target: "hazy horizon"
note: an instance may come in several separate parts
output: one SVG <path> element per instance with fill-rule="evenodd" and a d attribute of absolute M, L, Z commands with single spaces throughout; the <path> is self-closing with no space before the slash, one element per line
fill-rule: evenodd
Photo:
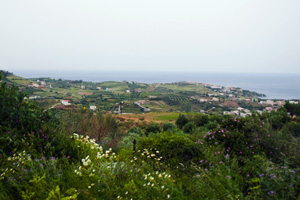
<path fill-rule="evenodd" d="M 66 71 L 58 70 L 37 70 L 33 71 L 27 70 L 14 71 L 14 74 L 27 78 L 48 78 L 48 77 L 56 79 L 73 80 L 81 80 L 91 82 L 118 81 L 133 81 L 141 83 L 171 83 L 183 81 L 198 82 L 223 86 L 233 87 L 237 87 L 248 90 L 266 94 L 267 98 L 276 99 L 300 99 L 300 74 L 294 73 L 295 74 L 254 73 L 237 73 L 207 72 L 187 72 L 153 71 L 149 72 L 135 71 L 90 71 L 86 70 L 84 71 L 70 70 Z"/>
<path fill-rule="evenodd" d="M 291 72 L 287 71 L 283 72 L 238 72 L 208 71 L 186 71 L 180 70 L 182 71 L 170 70 L 131 70 L 119 69 L 121 70 L 115 69 L 110 70 L 104 69 L 72 69 L 59 69 L 61 70 L 55 69 L 25 69 L 23 68 L 11 70 L 3 69 L 0 68 L 0 70 L 4 70 L 12 73 L 15 75 L 20 75 L 24 74 L 29 75 L 26 77 L 35 78 L 39 78 L 35 75 L 41 74 L 50 75 L 54 73 L 55 74 L 59 74 L 63 75 L 70 72 L 77 73 L 85 72 L 90 73 L 102 73 L 100 72 L 109 73 L 115 73 L 121 75 L 123 74 L 121 73 L 152 73 L 156 74 L 159 73 L 166 74 L 164 73 L 176 74 L 185 73 L 189 74 L 196 73 L 201 74 L 199 73 L 208 74 L 220 74 L 218 75 L 224 74 L 224 75 L 228 74 L 233 75 L 233 74 L 254 75 L 288 75 L 286 76 L 292 75 L 299 76 L 300 72 Z M 80 76 L 80 74 L 77 75 Z"/>
<path fill-rule="evenodd" d="M 279 0 L 230 0 L 226 1 L 218 0 L 207 1 L 191 0 L 140 1 L 136 0 L 123 1 L 119 0 L 111 1 L 81 0 L 75 1 L 67 0 L 37 1 L 5 0 L 1 2 L 0 13 L 0 68 L 12 72 L 23 69 L 32 70 L 42 69 L 47 70 L 102 70 L 115 71 L 119 70 L 140 71 L 166 71 L 259 73 L 300 73 L 300 1 L 294 0 L 283 1 Z"/>

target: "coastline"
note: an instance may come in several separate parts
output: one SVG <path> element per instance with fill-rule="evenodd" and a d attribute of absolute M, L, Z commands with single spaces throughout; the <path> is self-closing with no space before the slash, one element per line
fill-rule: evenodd
<path fill-rule="evenodd" d="M 133 81 L 143 83 L 168 83 L 184 81 L 191 81 L 223 86 L 226 87 L 236 87 L 266 95 L 266 97 L 259 97 L 263 99 L 282 99 L 287 100 L 296 99 L 300 99 L 300 74 L 288 74 L 244 73 L 214 72 L 216 73 L 208 72 L 166 72 L 132 71 L 86 71 L 82 70 L 78 71 L 72 71 L 62 70 L 58 71 L 50 70 L 16 70 L 12 73 L 27 78 L 49 77 L 57 79 L 60 78 L 68 80 L 80 80 L 93 82 L 114 81 Z"/>

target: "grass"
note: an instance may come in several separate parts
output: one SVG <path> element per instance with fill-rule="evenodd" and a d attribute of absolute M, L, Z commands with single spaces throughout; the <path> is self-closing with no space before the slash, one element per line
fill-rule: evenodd
<path fill-rule="evenodd" d="M 150 104 L 147 104 L 146 107 L 148 107 L 152 110 L 150 111 L 157 112 L 165 112 L 169 110 L 170 109 L 168 105 L 162 101 L 150 101 Z"/>
<path fill-rule="evenodd" d="M 179 115 L 179 113 L 171 112 L 152 112 L 148 113 L 137 114 L 123 115 L 118 115 L 117 114 L 118 118 L 122 118 L 128 120 L 139 121 L 140 119 L 144 119 L 142 120 L 148 122 L 153 121 L 159 123 L 171 122 L 175 122 Z"/>
<path fill-rule="evenodd" d="M 154 117 L 154 120 L 167 121 L 176 121 L 177 117 L 178 119 L 179 113 L 166 113 L 168 114 L 158 115 Z"/>
<path fill-rule="evenodd" d="M 7 76 L 7 80 L 8 79 L 11 81 L 17 83 L 15 84 L 24 85 L 28 85 L 32 83 L 32 82 L 28 80 L 18 76 L 14 75 L 11 75 Z"/>
<path fill-rule="evenodd" d="M 100 87 L 102 87 L 102 89 L 109 88 L 113 90 L 120 91 L 124 91 L 128 89 L 129 89 L 126 83 L 120 82 L 112 82 L 108 81 L 110 82 L 104 82 L 99 84 Z"/>
<path fill-rule="evenodd" d="M 203 86 L 192 84 L 183 85 L 173 84 L 164 84 L 159 86 L 161 88 L 163 88 L 176 91 L 186 91 L 202 93 L 211 93 L 212 91 L 208 89 Z"/>

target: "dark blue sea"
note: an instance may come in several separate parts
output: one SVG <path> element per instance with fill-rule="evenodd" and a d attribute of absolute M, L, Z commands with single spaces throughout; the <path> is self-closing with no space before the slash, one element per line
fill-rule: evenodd
<path fill-rule="evenodd" d="M 49 77 L 54 78 L 60 78 L 68 80 L 79 80 L 95 82 L 110 81 L 133 81 L 143 83 L 168 83 L 182 81 L 192 81 L 225 86 L 239 87 L 240 88 L 265 94 L 267 99 L 300 99 L 300 74 L 283 74 L 249 73 L 230 73 L 186 72 L 154 72 L 132 71 L 76 71 L 72 70 L 68 71 L 32 70 L 13 70 L 14 74 L 27 78 Z"/>

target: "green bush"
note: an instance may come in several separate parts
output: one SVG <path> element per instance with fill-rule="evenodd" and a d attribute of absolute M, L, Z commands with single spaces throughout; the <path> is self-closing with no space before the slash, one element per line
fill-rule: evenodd
<path fill-rule="evenodd" d="M 131 128 L 130 128 L 127 133 L 135 133 L 139 135 L 139 136 L 143 136 L 144 134 L 143 130 L 140 128 L 136 126 Z"/>
<path fill-rule="evenodd" d="M 145 134 L 148 136 L 150 132 L 151 133 L 159 133 L 161 130 L 161 128 L 159 124 L 152 122 L 147 126 Z"/>
<path fill-rule="evenodd" d="M 185 134 L 174 134 L 166 132 L 158 135 L 153 135 L 146 138 L 142 138 L 138 144 L 138 149 L 142 150 L 145 149 L 151 149 L 155 152 L 158 151 L 159 155 L 163 155 L 163 161 L 166 166 L 169 166 L 173 169 L 177 169 L 180 163 L 187 165 L 191 163 L 192 161 L 196 162 L 200 160 L 203 156 L 201 149 L 199 152 L 199 144 L 195 143 L 192 139 L 188 138 Z"/>
<path fill-rule="evenodd" d="M 183 131 L 186 133 L 193 133 L 196 127 L 195 123 L 192 121 L 189 122 L 183 126 Z"/>
<path fill-rule="evenodd" d="M 196 126 L 201 127 L 199 126 L 203 126 L 208 123 L 209 123 L 209 116 L 205 114 L 196 114 L 198 115 L 194 116 L 193 121 L 194 121 Z"/>
<path fill-rule="evenodd" d="M 139 141 L 139 140 L 141 136 L 139 134 L 132 132 L 129 133 L 124 137 L 122 139 L 118 144 L 118 149 L 129 149 L 133 150 L 133 148 L 134 140 Z"/>
<path fill-rule="evenodd" d="M 55 136 L 52 129 L 53 124 L 48 124 L 50 121 L 50 117 L 47 111 L 44 111 L 39 107 L 27 98 L 25 93 L 21 92 L 18 87 L 14 86 L 8 86 L 6 82 L 1 82 L 0 89 L 0 129 L 1 133 L 0 138 L 0 143 L 1 147 L 0 154 L 11 155 L 13 152 L 25 150 L 30 148 L 35 149 L 38 153 L 43 149 L 47 148 L 46 144 L 49 140 L 53 140 Z"/>
<path fill-rule="evenodd" d="M 183 126 L 189 122 L 189 120 L 186 115 L 182 114 L 180 114 L 175 123 L 176 123 L 177 127 L 178 126 L 181 130 Z"/>
<path fill-rule="evenodd" d="M 163 131 L 175 131 L 177 127 L 176 126 L 174 123 L 166 123 L 164 124 L 163 125 Z"/>

